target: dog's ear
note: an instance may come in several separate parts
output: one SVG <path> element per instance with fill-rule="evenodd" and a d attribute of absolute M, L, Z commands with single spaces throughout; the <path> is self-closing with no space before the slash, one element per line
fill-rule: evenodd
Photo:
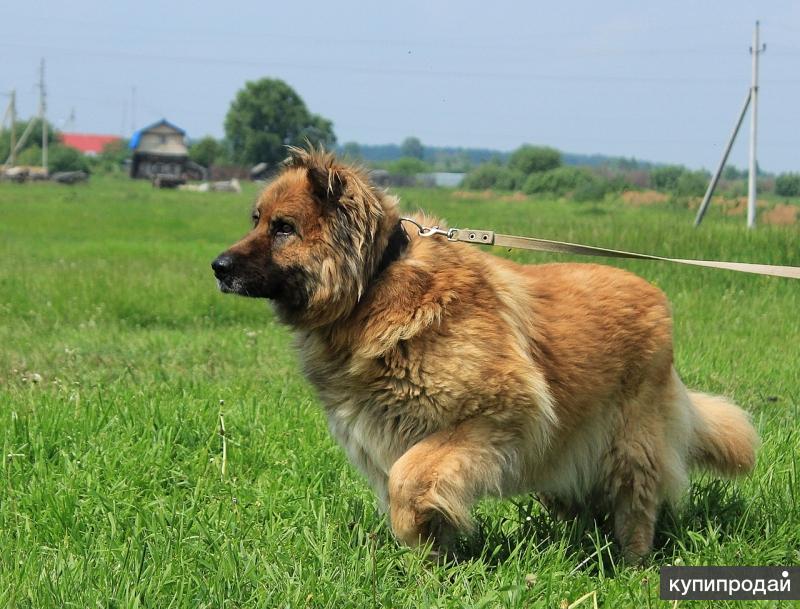
<path fill-rule="evenodd" d="M 315 148 L 310 142 L 306 140 L 306 148 L 288 146 L 289 156 L 283 164 L 286 167 L 299 167 L 305 169 L 313 193 L 317 199 L 327 204 L 337 204 L 343 195 L 346 181 L 344 168 L 340 167 L 336 162 L 334 155 L 326 151 L 321 147 Z"/>
<path fill-rule="evenodd" d="M 312 163 L 307 166 L 307 174 L 313 194 L 321 201 L 328 204 L 337 204 L 344 193 L 345 179 L 342 171 L 334 165 L 330 163 Z"/>

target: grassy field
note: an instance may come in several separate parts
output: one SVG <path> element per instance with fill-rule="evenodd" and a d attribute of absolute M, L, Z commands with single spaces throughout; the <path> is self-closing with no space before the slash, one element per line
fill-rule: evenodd
<path fill-rule="evenodd" d="M 240 195 L 152 191 L 148 184 L 96 179 L 86 187 L 0 184 L 0 605 L 4 607 L 565 607 L 593 590 L 603 607 L 665 607 L 658 599 L 659 567 L 666 564 L 800 564 L 799 419 L 800 395 L 800 284 L 787 280 L 642 262 L 613 262 L 640 273 L 666 291 L 674 305 L 677 366 L 689 387 L 731 395 L 752 414 L 764 441 L 754 476 L 732 483 L 696 475 L 684 513 L 661 518 L 654 555 L 642 570 L 621 566 L 613 543 L 593 521 L 556 522 L 530 497 L 481 504 L 476 510 L 481 526 L 473 557 L 457 565 L 436 566 L 396 544 L 367 487 L 329 436 L 313 392 L 299 373 L 289 334 L 263 302 L 219 295 L 208 266 L 213 256 L 246 231 L 255 189 Z M 767 226 L 747 232 L 742 218 L 730 219 L 713 210 L 700 230 L 691 229 L 692 212 L 677 206 L 626 207 L 616 203 L 581 204 L 551 201 L 496 201 L 457 197 L 446 191 L 401 191 L 406 210 L 420 207 L 446 217 L 453 226 L 482 228 L 667 255 L 800 265 L 800 228 Z M 555 260 L 555 256 L 499 251 L 524 261 Z M 222 411 L 227 432 L 225 473 L 219 415 Z"/>

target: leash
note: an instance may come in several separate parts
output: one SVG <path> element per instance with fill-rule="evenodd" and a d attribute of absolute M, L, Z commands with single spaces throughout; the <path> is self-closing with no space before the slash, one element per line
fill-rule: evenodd
<path fill-rule="evenodd" d="M 404 217 L 399 220 L 414 224 L 418 229 L 418 234 L 422 237 L 429 237 L 437 235 L 445 236 L 449 241 L 491 245 L 544 252 L 590 256 L 662 261 L 690 265 L 789 278 L 800 279 L 800 267 L 706 260 L 670 258 L 550 240 L 528 237 L 500 234 L 492 231 L 454 228 L 443 230 L 437 226 L 426 227 L 413 219 Z"/>

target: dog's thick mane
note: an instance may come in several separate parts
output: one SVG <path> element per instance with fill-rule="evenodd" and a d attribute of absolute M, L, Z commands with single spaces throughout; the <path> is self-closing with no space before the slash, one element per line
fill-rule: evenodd
<path fill-rule="evenodd" d="M 320 260 L 320 288 L 310 295 L 307 311 L 301 312 L 301 318 L 289 320 L 293 325 L 308 327 L 308 321 L 331 323 L 348 315 L 353 310 L 367 290 L 381 264 L 399 220 L 396 198 L 373 185 L 366 170 L 360 166 L 339 163 L 334 154 L 321 147 L 309 146 L 305 148 L 289 147 L 289 156 L 284 163 L 284 170 L 298 169 L 305 171 L 313 194 L 328 212 L 327 235 L 330 245 L 329 260 Z"/>

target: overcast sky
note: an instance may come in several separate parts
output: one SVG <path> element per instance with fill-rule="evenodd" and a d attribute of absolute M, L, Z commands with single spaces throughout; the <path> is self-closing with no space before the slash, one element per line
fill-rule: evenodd
<path fill-rule="evenodd" d="M 767 51 L 762 56 L 759 107 L 759 161 L 769 171 L 800 170 L 800 1 L 767 2 L 675 0 L 656 2 L 587 1 L 583 2 L 424 1 L 236 2 L 34 0 L 4 3 L 0 58 L 0 93 L 17 88 L 19 113 L 26 117 L 36 111 L 39 60 L 45 57 L 49 117 L 58 127 L 80 132 L 130 134 L 132 130 L 164 117 L 186 129 L 190 137 L 223 136 L 223 118 L 237 90 L 248 80 L 277 76 L 296 89 L 312 111 L 332 119 L 339 142 L 391 143 L 413 134 L 426 144 L 481 147 L 510 150 L 525 142 L 550 145 L 569 152 L 614 154 L 712 169 L 716 164 L 750 85 L 750 46 L 754 21 L 760 18 Z M 747 166 L 747 122 L 731 158 L 734 165 Z M 66 123 L 74 108 L 74 125 Z"/>

